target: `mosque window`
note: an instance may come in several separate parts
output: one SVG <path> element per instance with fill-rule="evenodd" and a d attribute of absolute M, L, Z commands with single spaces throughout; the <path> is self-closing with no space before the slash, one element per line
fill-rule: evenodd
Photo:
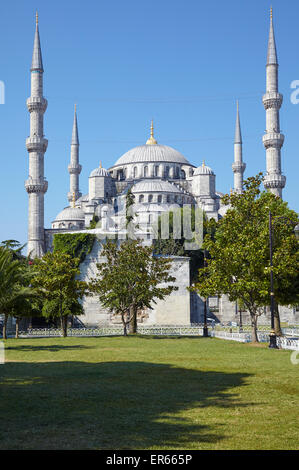
<path fill-rule="evenodd" d="M 135 166 L 133 170 L 133 177 L 136 178 L 137 176 L 137 167 Z"/>
<path fill-rule="evenodd" d="M 184 179 L 186 178 L 186 174 L 184 170 L 181 170 L 181 178 Z"/>
<path fill-rule="evenodd" d="M 167 198 L 167 203 L 170 203 L 170 196 L 168 194 L 167 196 L 166 200 Z"/>
<path fill-rule="evenodd" d="M 189 176 L 193 176 L 193 169 L 191 168 L 189 168 Z"/>
<path fill-rule="evenodd" d="M 148 200 L 149 203 L 153 202 L 153 195 L 149 195 Z"/>
<path fill-rule="evenodd" d="M 140 195 L 139 198 L 139 203 L 143 203 L 144 201 L 144 195 Z"/>
<path fill-rule="evenodd" d="M 165 171 L 165 177 L 168 177 L 169 175 L 169 166 L 166 166 Z"/>
<path fill-rule="evenodd" d="M 144 168 L 144 177 L 147 177 L 148 175 L 148 168 L 146 165 Z"/>
<path fill-rule="evenodd" d="M 179 167 L 176 167 L 175 171 L 176 177 L 177 178 L 179 178 L 179 174 L 180 170 Z"/>
<path fill-rule="evenodd" d="M 158 195 L 158 203 L 161 203 L 162 201 L 162 196 L 160 195 Z"/>
<path fill-rule="evenodd" d="M 178 196 L 175 196 L 174 198 L 174 202 L 177 203 L 178 201 Z"/>
<path fill-rule="evenodd" d="M 157 165 L 155 165 L 154 170 L 154 176 L 157 177 L 159 173 L 159 166 Z"/>

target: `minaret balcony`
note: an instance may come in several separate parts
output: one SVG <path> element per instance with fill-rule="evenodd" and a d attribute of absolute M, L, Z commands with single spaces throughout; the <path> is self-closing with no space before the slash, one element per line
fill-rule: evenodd
<path fill-rule="evenodd" d="M 284 135 L 280 133 L 272 132 L 264 134 L 262 139 L 263 141 L 264 147 L 267 149 L 273 147 L 271 148 L 276 148 L 280 149 L 282 146 L 284 142 Z"/>
<path fill-rule="evenodd" d="M 46 111 L 48 103 L 46 99 L 43 97 L 29 97 L 27 100 L 27 107 L 29 112 L 36 111 L 44 113 Z"/>
<path fill-rule="evenodd" d="M 263 180 L 264 186 L 267 189 L 280 188 L 284 188 L 286 183 L 286 177 L 283 175 L 279 173 L 267 173 L 264 178 Z"/>
<path fill-rule="evenodd" d="M 25 186 L 27 193 L 41 193 L 45 194 L 47 192 L 48 186 L 48 182 L 44 179 L 34 179 L 30 177 L 29 179 L 25 181 Z"/>
<path fill-rule="evenodd" d="M 243 162 L 234 162 L 232 165 L 232 169 L 234 173 L 241 173 L 243 174 L 246 168 L 246 164 Z"/>
<path fill-rule="evenodd" d="M 79 175 L 81 173 L 82 167 L 80 164 L 71 164 L 69 165 L 68 166 L 68 170 L 69 174 L 77 174 Z"/>
<path fill-rule="evenodd" d="M 26 145 L 28 152 L 38 152 L 42 153 L 46 152 L 48 144 L 48 140 L 43 137 L 33 136 L 26 138 Z"/>
<path fill-rule="evenodd" d="M 276 92 L 267 92 L 263 97 L 263 103 L 266 110 L 271 108 L 280 109 L 281 106 L 283 101 L 283 97 L 280 93 Z"/>

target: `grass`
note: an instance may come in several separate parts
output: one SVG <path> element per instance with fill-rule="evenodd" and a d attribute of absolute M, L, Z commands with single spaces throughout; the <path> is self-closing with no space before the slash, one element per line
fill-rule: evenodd
<path fill-rule="evenodd" d="M 298 449 L 299 436 L 298 421 L 298 366 L 292 365 L 289 351 L 269 350 L 266 345 L 255 346 L 211 338 L 121 337 L 88 338 L 10 339 L 5 342 L 6 363 L 0 367 L 0 449 L 178 449 Z"/>

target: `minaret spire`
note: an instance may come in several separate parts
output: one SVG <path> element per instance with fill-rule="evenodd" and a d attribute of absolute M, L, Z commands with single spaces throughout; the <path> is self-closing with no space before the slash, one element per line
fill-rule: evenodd
<path fill-rule="evenodd" d="M 43 66 L 41 49 L 40 42 L 39 30 L 38 21 L 38 14 L 36 11 L 36 27 L 35 32 L 34 43 L 32 59 L 31 71 L 39 70 L 43 72 Z"/>
<path fill-rule="evenodd" d="M 239 103 L 237 100 L 237 107 L 236 124 L 235 129 L 234 152 L 234 163 L 232 164 L 232 168 L 234 175 L 234 191 L 240 194 L 243 192 L 243 174 L 247 165 L 243 162 L 242 151 L 242 141 L 240 121 L 239 110 Z"/>
<path fill-rule="evenodd" d="M 79 163 L 79 140 L 78 133 L 77 114 L 76 105 L 75 103 L 73 126 L 72 130 L 71 149 L 71 156 L 70 163 L 68 167 L 68 171 L 70 175 L 70 190 L 68 194 L 68 198 L 69 202 L 75 201 L 82 195 L 79 190 L 79 176 L 83 167 Z"/>
<path fill-rule="evenodd" d="M 29 177 L 25 183 L 25 187 L 29 197 L 28 232 L 28 253 L 33 257 L 40 257 L 45 253 L 44 236 L 44 195 L 48 189 L 48 184 L 44 177 L 44 155 L 47 149 L 48 141 L 44 137 L 44 127 L 43 116 L 47 107 L 47 101 L 43 96 L 43 67 L 38 24 L 38 16 L 36 16 L 36 27 L 34 41 L 31 69 L 31 95 L 27 102 L 27 107 L 30 114 L 30 137 L 26 139 L 26 145 L 29 155 Z"/>
<path fill-rule="evenodd" d="M 263 97 L 263 102 L 266 112 L 266 133 L 263 137 L 263 141 L 266 151 L 266 174 L 264 178 L 264 187 L 277 196 L 282 198 L 282 190 L 285 185 L 286 179 L 281 170 L 281 151 L 284 141 L 284 136 L 280 131 L 280 126 L 279 111 L 284 97 L 278 92 L 278 62 L 273 23 L 273 14 L 271 6 L 270 15 L 270 25 L 266 71 L 266 93 Z"/>

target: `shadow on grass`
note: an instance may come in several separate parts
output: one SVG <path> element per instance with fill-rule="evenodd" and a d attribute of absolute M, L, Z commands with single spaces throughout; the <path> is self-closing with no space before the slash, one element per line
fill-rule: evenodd
<path fill-rule="evenodd" d="M 26 352 L 31 351 L 44 351 L 57 352 L 63 350 L 68 350 L 89 349 L 93 349 L 93 347 L 91 346 L 77 345 L 64 345 L 60 344 L 40 345 L 35 345 L 29 344 L 31 345 L 22 345 L 8 346 L 4 349 L 9 350 L 22 351 Z"/>
<path fill-rule="evenodd" d="M 141 449 L 156 448 L 181 449 L 200 448 L 200 443 L 216 443 L 225 437 L 217 416 L 217 409 L 245 406 L 250 404 L 240 403 L 233 391 L 234 387 L 244 386 L 250 374 L 192 370 L 174 367 L 168 364 L 161 364 L 138 362 L 114 362 L 98 363 L 76 362 L 48 362 L 44 363 L 8 363 L 1 367 L 0 387 L 2 391 L 0 405 L 0 449 Z M 214 407 L 214 418 L 210 421 L 217 424 L 209 425 L 201 423 L 208 407 Z"/>

